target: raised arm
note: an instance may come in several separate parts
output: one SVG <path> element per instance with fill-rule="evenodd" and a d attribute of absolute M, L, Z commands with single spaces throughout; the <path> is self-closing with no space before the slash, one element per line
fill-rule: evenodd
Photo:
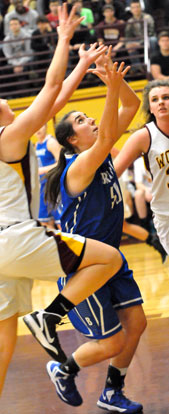
<path fill-rule="evenodd" d="M 98 47 L 97 48 L 97 43 L 95 43 L 87 50 L 85 50 L 85 46 L 86 45 L 82 44 L 79 50 L 79 56 L 80 58 L 78 63 L 75 68 L 71 73 L 64 81 L 62 85 L 62 88 L 51 110 L 48 115 L 48 120 L 49 120 L 58 112 L 62 109 L 78 86 L 86 73 L 90 65 L 95 62 L 95 61 L 100 55 L 104 54 L 107 49 L 107 47 L 102 44 Z"/>
<path fill-rule="evenodd" d="M 124 79 L 123 81 L 120 90 L 120 96 L 121 106 L 119 110 L 119 119 L 118 136 L 118 140 L 121 136 L 126 130 L 130 124 L 136 113 L 140 105 L 140 100 L 134 91 Z"/>
<path fill-rule="evenodd" d="M 113 163 L 116 171 L 117 176 L 120 177 L 123 172 L 135 161 L 138 157 L 147 152 L 150 144 L 150 139 L 149 134 L 146 128 L 142 128 L 131 135 L 131 136 L 125 143 L 123 147 L 115 159 Z"/>
<path fill-rule="evenodd" d="M 140 105 L 140 100 L 134 91 L 124 79 L 123 80 L 121 84 L 119 97 L 121 102 L 121 106 L 119 110 L 119 119 L 118 128 L 117 141 L 121 136 L 124 132 L 125 132 L 137 111 Z M 112 59 L 111 58 L 112 50 L 112 46 L 110 46 L 108 50 L 108 53 L 100 56 L 96 61 L 96 68 L 94 69 L 89 69 L 88 72 L 95 74 L 101 78 L 101 77 L 98 72 L 103 75 L 105 71 L 104 66 L 106 64 L 108 65 L 109 69 L 111 69 L 113 65 Z"/>
<path fill-rule="evenodd" d="M 107 92 L 105 106 L 104 110 L 98 130 L 98 134 L 94 143 L 85 150 L 79 154 L 74 163 L 70 167 L 67 174 L 67 188 L 72 195 L 76 195 L 85 189 L 92 181 L 97 169 L 103 162 L 109 153 L 116 139 L 118 127 L 118 104 L 120 88 L 122 80 L 128 69 L 123 70 L 123 65 L 122 63 L 118 69 L 116 62 L 110 71 L 106 65 L 105 70 L 104 80 L 107 85 Z M 95 125 L 92 119 L 89 118 L 94 134 L 95 129 Z"/>
<path fill-rule="evenodd" d="M 83 18 L 80 18 L 74 22 L 73 18 L 75 11 L 75 6 L 68 17 L 66 3 L 58 8 L 59 20 L 59 34 L 58 41 L 55 53 L 46 75 L 45 85 L 28 109 L 27 109 L 20 115 L 19 115 L 11 125 L 7 126 L 2 135 L 0 151 L 1 149 L 1 156 L 4 161 L 13 161 L 24 156 L 26 152 L 27 144 L 30 137 L 43 125 L 48 121 L 48 114 L 50 111 L 61 88 L 67 65 L 69 50 L 69 42 L 73 34 L 76 27 Z"/>

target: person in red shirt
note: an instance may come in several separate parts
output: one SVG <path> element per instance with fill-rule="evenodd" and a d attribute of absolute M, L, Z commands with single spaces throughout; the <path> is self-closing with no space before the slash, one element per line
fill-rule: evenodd
<path fill-rule="evenodd" d="M 58 9 L 59 1 L 57 0 L 50 0 L 49 3 L 50 14 L 49 12 L 46 16 L 49 21 L 51 25 L 51 27 L 56 29 L 56 26 L 57 28 L 59 22 L 58 19 Z"/>

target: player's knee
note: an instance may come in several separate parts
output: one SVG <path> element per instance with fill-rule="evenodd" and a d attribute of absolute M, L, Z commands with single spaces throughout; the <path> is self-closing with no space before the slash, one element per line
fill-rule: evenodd
<path fill-rule="evenodd" d="M 104 354 L 105 359 L 111 358 L 121 353 L 123 350 L 125 346 L 125 336 L 122 330 L 115 335 L 114 335 L 108 339 L 107 343 L 105 343 L 104 350 L 105 356 Z"/>
<path fill-rule="evenodd" d="M 123 261 L 122 257 L 120 253 L 117 249 L 113 248 L 112 255 L 111 253 L 110 260 L 110 265 L 112 268 L 112 275 L 118 272 L 122 266 L 123 262 Z"/>
<path fill-rule="evenodd" d="M 131 330 L 132 328 L 131 336 L 133 333 L 133 335 L 138 337 L 139 338 L 143 333 L 146 328 L 147 324 L 147 321 L 145 316 L 143 312 L 140 312 L 140 314 L 135 321 L 133 327 L 131 324 Z"/>

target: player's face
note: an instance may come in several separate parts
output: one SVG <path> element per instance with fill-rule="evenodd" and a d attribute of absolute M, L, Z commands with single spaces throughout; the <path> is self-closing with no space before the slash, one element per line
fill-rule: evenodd
<path fill-rule="evenodd" d="M 72 126 L 75 132 L 75 137 L 77 138 L 78 142 L 78 147 L 81 148 L 81 151 L 85 150 L 89 148 L 93 145 L 97 138 L 98 134 L 98 128 L 95 123 L 95 119 L 87 117 L 84 113 L 80 112 L 75 112 L 70 115 L 68 119 L 72 124 Z"/>
<path fill-rule="evenodd" d="M 6 126 L 12 123 L 14 119 L 14 113 L 10 108 L 8 104 L 7 100 L 4 99 L 0 99 L 0 125 L 2 126 Z"/>
<path fill-rule="evenodd" d="M 151 90 L 149 94 L 150 113 L 154 114 L 154 115 L 157 120 L 160 119 L 168 119 L 169 121 L 169 87 L 167 86 L 162 86 L 160 87 L 156 87 Z"/>

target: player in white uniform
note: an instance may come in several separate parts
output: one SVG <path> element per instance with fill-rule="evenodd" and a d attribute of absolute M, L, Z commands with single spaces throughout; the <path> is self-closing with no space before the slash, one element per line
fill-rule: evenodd
<path fill-rule="evenodd" d="M 66 277 L 70 271 L 75 271 L 75 275 L 67 285 L 62 295 L 58 295 L 54 301 L 56 314 L 55 319 L 56 324 L 73 307 L 100 287 L 119 270 L 122 264 L 121 256 L 117 250 L 101 243 L 79 236 L 68 235 L 59 231 L 52 231 L 40 225 L 37 221 L 39 207 L 38 180 L 38 170 L 37 161 L 30 138 L 39 128 L 56 114 L 64 105 L 81 80 L 91 63 L 107 49 L 102 45 L 96 49 L 96 43 L 87 52 L 82 45 L 78 65 L 69 77 L 63 82 L 68 59 L 69 43 L 76 27 L 81 20 L 74 21 L 75 7 L 68 17 L 66 3 L 58 8 L 60 24 L 57 47 L 47 73 L 44 87 L 30 106 L 14 120 L 14 114 L 11 110 L 6 100 L 0 99 L 0 123 L 1 127 L 0 144 L 0 250 L 1 254 L 0 267 L 0 389 L 1 392 L 8 366 L 13 353 L 16 339 L 17 316 L 30 310 L 30 295 L 32 279 L 57 280 L 59 276 Z M 50 322 L 53 306 L 53 302 L 46 310 L 34 313 L 34 323 L 38 326 L 40 335 L 37 339 L 44 347 L 48 346 L 48 352 L 59 359 L 64 359 L 65 355 L 60 346 L 55 332 L 50 330 Z M 46 341 L 47 337 L 51 339 L 52 344 Z"/>
<path fill-rule="evenodd" d="M 143 154 L 145 159 L 145 163 L 152 176 L 152 196 L 151 207 L 154 217 L 154 224 L 161 242 L 161 243 L 169 256 L 169 82 L 166 78 L 165 80 L 155 80 L 148 83 L 144 89 L 143 96 L 143 110 L 146 116 L 146 123 L 144 127 L 132 134 L 123 147 L 120 153 L 116 158 L 114 164 L 118 176 L 136 159 Z"/>

